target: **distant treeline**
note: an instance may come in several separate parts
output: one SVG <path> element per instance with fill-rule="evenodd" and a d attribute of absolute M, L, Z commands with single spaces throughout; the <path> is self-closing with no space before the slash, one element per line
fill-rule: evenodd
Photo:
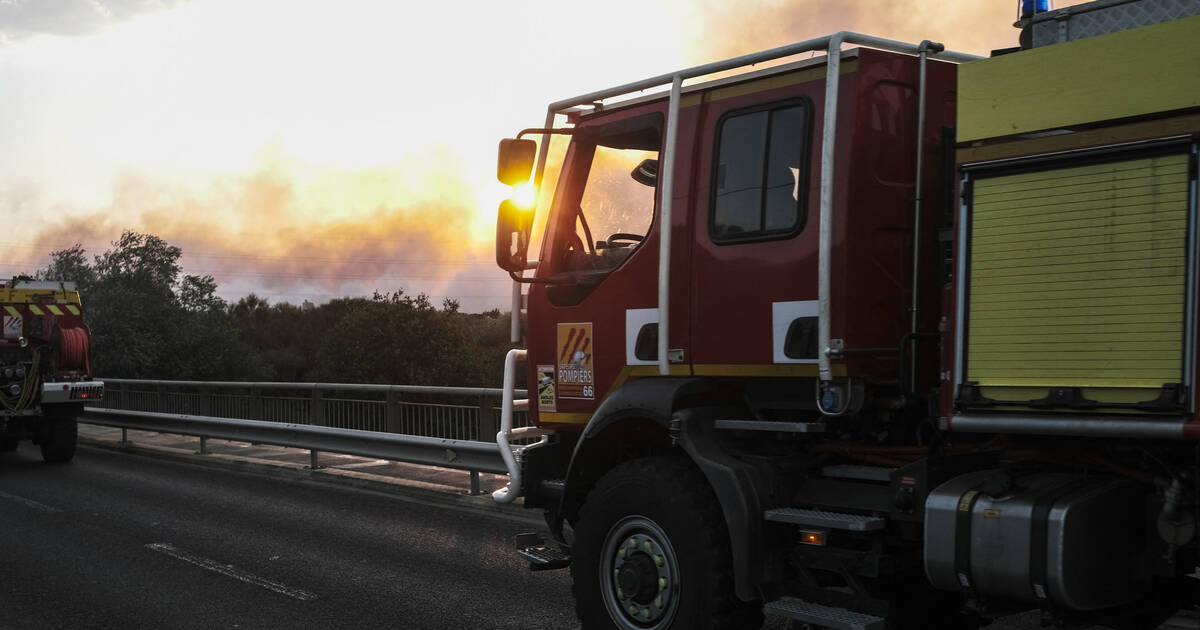
<path fill-rule="evenodd" d="M 342 298 L 318 305 L 271 304 L 252 294 L 230 305 L 215 295 L 217 285 L 212 276 L 181 275 L 180 249 L 153 235 L 125 231 L 109 250 L 90 258 L 80 245 L 52 253 L 50 265 L 35 274 L 38 279 L 76 281 L 81 293 L 85 320 L 92 332 L 94 373 L 101 377 L 200 380 L 308 381 L 498 387 L 501 382 L 504 356 L 509 347 L 509 314 L 495 310 L 479 314 L 462 313 L 453 299 L 435 307 L 424 294 L 410 296 L 401 291 L 375 294 L 373 298 Z"/>

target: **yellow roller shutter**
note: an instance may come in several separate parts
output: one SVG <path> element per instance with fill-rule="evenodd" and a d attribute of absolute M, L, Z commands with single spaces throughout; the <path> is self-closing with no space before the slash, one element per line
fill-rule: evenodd
<path fill-rule="evenodd" d="M 967 378 L 980 386 L 986 397 L 1011 401 L 1041 398 L 1052 387 L 1086 388 L 1086 398 L 1103 402 L 1129 402 L 1152 399 L 1164 384 L 1182 383 L 1185 330 L 1186 243 L 1188 228 L 1188 159 L 1184 153 L 981 178 L 973 182 L 968 305 Z"/>

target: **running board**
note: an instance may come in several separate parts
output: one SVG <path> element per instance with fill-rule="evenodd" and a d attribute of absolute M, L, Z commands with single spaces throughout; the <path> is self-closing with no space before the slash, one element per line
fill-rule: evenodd
<path fill-rule="evenodd" d="M 885 518 L 853 514 L 849 514 L 812 509 L 792 508 L 778 508 L 769 510 L 764 513 L 765 520 L 808 526 L 851 531 L 871 531 L 885 528 L 888 522 Z"/>
<path fill-rule="evenodd" d="M 569 551 L 556 544 L 547 545 L 542 537 L 535 533 L 523 533 L 516 536 L 515 541 L 518 555 L 529 561 L 529 567 L 531 571 L 539 571 L 560 569 L 569 566 L 571 562 Z"/>
<path fill-rule="evenodd" d="M 844 464 L 838 465 L 825 466 L 821 470 L 822 475 L 826 477 L 870 481 L 890 482 L 891 474 L 897 469 L 889 467 Z"/>
<path fill-rule="evenodd" d="M 825 431 L 825 424 L 820 422 L 800 422 L 778 421 L 743 420 L 720 419 L 715 422 L 715 429 L 777 432 L 800 433 L 819 433 Z"/>
<path fill-rule="evenodd" d="M 886 620 L 883 618 L 842 608 L 825 606 L 793 598 L 785 598 L 764 604 L 763 614 L 776 616 L 837 630 L 883 630 Z"/>

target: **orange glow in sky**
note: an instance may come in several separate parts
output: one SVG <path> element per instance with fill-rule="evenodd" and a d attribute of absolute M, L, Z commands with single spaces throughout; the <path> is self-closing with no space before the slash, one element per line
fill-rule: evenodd
<path fill-rule="evenodd" d="M 0 276 L 38 269 L 49 252 L 78 242 L 98 254 L 126 228 L 151 232 L 183 248 L 185 272 L 213 274 L 230 300 L 254 292 L 273 301 L 316 301 L 397 289 L 459 299 L 468 311 L 507 305 L 507 276 L 490 262 L 496 206 L 512 192 L 494 179 L 497 140 L 541 123 L 550 101 L 710 61 L 847 29 L 908 41 L 939 40 L 951 49 L 980 54 L 1015 44 L 1016 0 L 943 3 L 865 0 L 613 0 L 602 4 L 547 1 L 440 3 L 285 0 L 166 0 L 135 4 L 105 0 L 64 0 L 0 4 L 0 138 L 0 218 L 5 224 Z"/>

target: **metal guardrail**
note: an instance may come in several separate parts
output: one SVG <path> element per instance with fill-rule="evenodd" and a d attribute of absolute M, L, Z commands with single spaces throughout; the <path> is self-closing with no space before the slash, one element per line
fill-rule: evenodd
<path fill-rule="evenodd" d="M 321 451 L 481 472 L 504 474 L 506 470 L 497 443 L 445 439 L 252 420 L 105 409 L 88 407 L 78 419 L 82 422 L 125 429 L 143 430 L 305 449 L 317 452 Z"/>
<path fill-rule="evenodd" d="M 426 386 L 319 383 L 171 381 L 104 378 L 105 392 L 102 408 L 265 421 L 462 440 L 493 441 L 497 431 L 502 390 L 498 388 L 436 387 Z M 514 426 L 528 426 L 528 414 L 520 413 L 514 420 Z"/>
<path fill-rule="evenodd" d="M 309 450 L 313 469 L 319 467 L 318 455 L 321 451 L 471 471 L 471 494 L 480 493 L 478 473 L 508 473 L 495 439 L 502 389 L 329 383 L 230 382 L 105 379 L 105 394 L 100 407 L 86 407 L 79 421 L 124 429 L 144 430 L 200 437 L 200 453 L 207 453 L 207 439 L 221 439 L 304 449 Z M 516 426 L 528 426 L 528 415 L 523 413 L 516 420 Z"/>

